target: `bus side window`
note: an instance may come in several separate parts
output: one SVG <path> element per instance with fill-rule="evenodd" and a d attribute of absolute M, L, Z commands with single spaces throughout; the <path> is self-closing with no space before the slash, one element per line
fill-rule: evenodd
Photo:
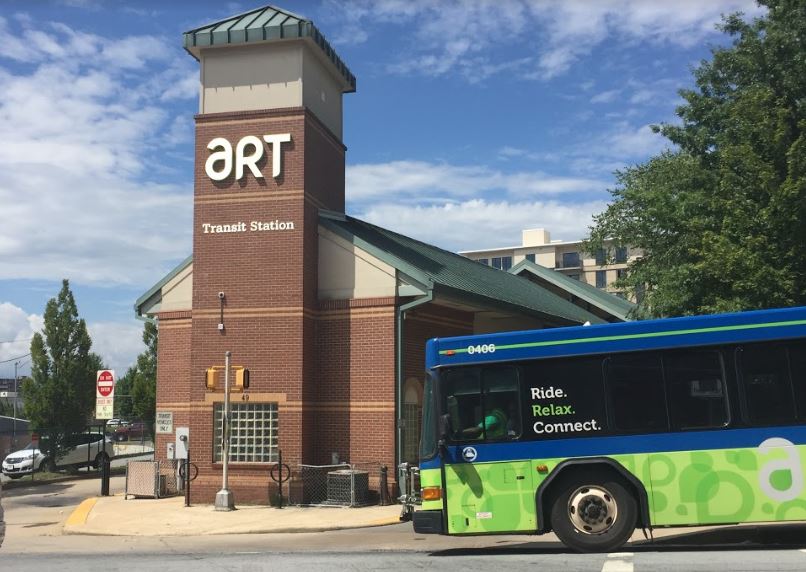
<path fill-rule="evenodd" d="M 793 391 L 788 369 L 786 348 L 780 345 L 764 344 L 749 344 L 737 349 L 738 365 L 746 410 L 749 422 L 761 425 L 793 423 L 795 418 Z"/>
<path fill-rule="evenodd" d="M 520 402 L 519 398 L 518 369 L 513 367 L 494 367 L 486 367 L 483 374 L 484 396 L 484 422 L 485 436 L 487 440 L 511 440 L 521 436 Z"/>
<path fill-rule="evenodd" d="M 659 355 L 654 353 L 642 353 L 638 354 L 615 354 L 607 360 L 607 371 L 606 382 L 611 420 L 616 430 L 627 432 L 661 431 L 668 429 L 668 420 L 661 359 Z"/>
<path fill-rule="evenodd" d="M 729 420 L 727 395 L 721 358 L 718 352 L 692 351 L 670 353 L 663 356 L 668 386 L 668 395 L 672 427 L 679 430 L 724 427 Z"/>
<path fill-rule="evenodd" d="M 789 361 L 792 380 L 794 387 L 796 399 L 797 415 L 798 419 L 802 421 L 806 421 L 806 340 L 798 340 L 788 343 L 788 349 Z"/>
<path fill-rule="evenodd" d="M 473 427 L 482 427 L 481 381 L 480 368 L 457 368 L 446 373 L 445 380 L 445 397 L 446 401 L 444 411 L 450 415 L 450 440 L 478 439 L 482 437 L 482 431 L 473 431 Z"/>

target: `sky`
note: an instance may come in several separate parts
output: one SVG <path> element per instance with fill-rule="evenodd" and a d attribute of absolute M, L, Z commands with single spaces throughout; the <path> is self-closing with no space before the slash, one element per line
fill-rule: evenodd
<path fill-rule="evenodd" d="M 750 17 L 764 13 L 750 0 L 474 0 L 276 0 L 275 5 L 313 20 L 357 78 L 357 92 L 344 96 L 344 141 L 347 146 L 347 213 L 452 251 L 519 245 L 523 228 L 547 228 L 556 240 L 584 239 L 593 215 L 606 208 L 617 170 L 643 162 L 668 147 L 664 139 L 652 132 L 650 125 L 676 121 L 675 108 L 682 103 L 678 90 L 693 87 L 691 69 L 729 39 L 715 29 L 722 15 L 740 10 Z M 0 207 L 0 379 L 30 372 L 30 336 L 42 328 L 44 307 L 67 278 L 93 341 L 93 348 L 120 377 L 142 351 L 142 323 L 134 318 L 133 302 L 192 252 L 193 116 L 198 110 L 198 64 L 182 47 L 182 32 L 262 6 L 258 3 L 199 0 L 0 0 Z"/>

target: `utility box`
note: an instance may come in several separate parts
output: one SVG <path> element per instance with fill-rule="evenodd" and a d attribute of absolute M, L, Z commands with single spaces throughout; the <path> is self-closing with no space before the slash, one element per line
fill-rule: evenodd
<path fill-rule="evenodd" d="M 175 452 L 175 459 L 188 459 L 189 441 L 189 427 L 176 427 Z"/>
<path fill-rule="evenodd" d="M 368 503 L 369 491 L 369 472 L 346 469 L 348 470 L 342 470 L 332 471 L 327 474 L 327 503 L 350 506 L 356 506 Z"/>

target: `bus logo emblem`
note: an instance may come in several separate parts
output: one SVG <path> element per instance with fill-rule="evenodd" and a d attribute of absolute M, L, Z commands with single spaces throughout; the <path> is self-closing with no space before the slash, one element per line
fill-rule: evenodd
<path fill-rule="evenodd" d="M 477 456 L 477 452 L 475 448 L 469 446 L 462 449 L 462 458 L 468 462 L 472 462 L 476 460 Z"/>

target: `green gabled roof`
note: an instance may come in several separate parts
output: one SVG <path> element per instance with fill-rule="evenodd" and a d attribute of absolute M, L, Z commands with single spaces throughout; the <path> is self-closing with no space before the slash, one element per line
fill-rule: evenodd
<path fill-rule="evenodd" d="M 183 47 L 198 60 L 201 48 L 213 46 L 237 45 L 274 40 L 309 38 L 332 64 L 345 83 L 345 91 L 352 92 L 356 90 L 356 79 L 329 43 L 310 20 L 285 10 L 268 5 L 190 30 L 183 34 Z"/>
<path fill-rule="evenodd" d="M 192 255 L 185 259 L 146 292 L 136 300 L 134 307 L 136 316 L 142 316 L 141 307 L 153 297 L 161 294 L 161 289 L 171 280 L 191 264 L 192 264 Z"/>
<path fill-rule="evenodd" d="M 439 292 L 453 293 L 494 306 L 504 306 L 533 315 L 540 315 L 564 322 L 579 324 L 586 322 L 603 323 L 602 319 L 524 278 L 480 264 L 470 259 L 346 215 L 320 211 L 320 224 L 389 264 L 410 277 Z"/>
<path fill-rule="evenodd" d="M 572 279 L 565 275 L 527 260 L 523 260 L 509 270 L 511 274 L 518 275 L 527 272 L 539 277 L 602 310 L 625 321 L 631 320 L 628 316 L 632 310 L 636 308 L 635 304 L 627 300 L 623 299 L 576 279 Z"/>

